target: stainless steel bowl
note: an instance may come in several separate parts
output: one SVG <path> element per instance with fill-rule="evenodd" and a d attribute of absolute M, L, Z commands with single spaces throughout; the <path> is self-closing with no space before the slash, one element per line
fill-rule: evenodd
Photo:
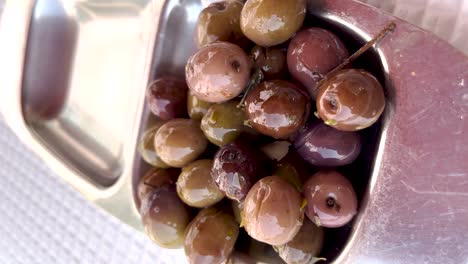
<path fill-rule="evenodd" d="M 186 59 L 195 49 L 193 43 L 193 28 L 202 7 L 212 1 L 188 0 L 24 0 L 8 1 L 4 9 L 0 38 L 0 83 L 4 88 L 0 100 L 5 119 L 22 141 L 34 150 L 51 168 L 90 200 L 137 229 L 142 229 L 134 202 L 134 186 L 145 167 L 136 151 L 137 139 L 151 120 L 143 98 L 146 85 L 152 77 L 167 74 L 183 75 Z M 397 30 L 373 49 L 389 95 L 389 102 L 383 122 L 369 183 L 349 240 L 334 263 L 468 263 L 468 161 L 468 58 L 433 35 L 378 10 L 352 0 L 340 1 L 311 1 L 309 15 L 352 36 L 360 43 L 368 40 L 391 20 L 397 21 Z"/>

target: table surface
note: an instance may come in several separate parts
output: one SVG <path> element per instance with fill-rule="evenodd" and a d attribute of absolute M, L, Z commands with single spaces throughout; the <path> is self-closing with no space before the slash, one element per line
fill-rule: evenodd
<path fill-rule="evenodd" d="M 162 251 L 147 238 L 87 201 L 78 193 L 65 183 L 25 146 L 17 138 L 8 128 L 0 115 L 0 263 L 173 263 L 179 263 L 185 261 L 180 258 L 180 251 Z M 376 6 L 433 32 L 468 54 L 468 19 L 462 19 L 468 17 L 468 0 L 393 0 L 389 1 L 373 0 L 363 0 L 361 1 Z M 0 16 L 2 11 L 4 0 L 0 0 Z"/>

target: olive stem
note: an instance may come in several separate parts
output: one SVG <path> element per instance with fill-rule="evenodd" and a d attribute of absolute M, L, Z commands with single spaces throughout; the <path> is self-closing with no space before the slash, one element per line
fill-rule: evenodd
<path fill-rule="evenodd" d="M 263 73 L 261 69 L 257 69 L 252 76 L 246 88 L 242 98 L 240 102 L 237 106 L 237 108 L 244 108 L 245 106 L 245 101 L 247 96 L 249 92 L 261 82 L 262 82 L 264 77 Z"/>
<path fill-rule="evenodd" d="M 394 21 L 392 21 L 377 35 L 358 50 L 346 59 L 340 64 L 332 70 L 325 75 L 318 83 L 316 87 L 319 88 L 323 85 L 323 83 L 333 76 L 334 74 L 345 67 L 356 59 L 384 37 L 390 32 L 394 30 L 396 27 L 396 25 Z"/>

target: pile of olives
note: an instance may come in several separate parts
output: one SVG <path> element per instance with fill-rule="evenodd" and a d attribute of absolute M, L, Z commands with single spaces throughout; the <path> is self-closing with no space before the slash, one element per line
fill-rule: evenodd
<path fill-rule="evenodd" d="M 136 192 L 137 202 L 146 233 L 158 245 L 167 248 L 184 248 L 189 263 L 313 263 L 319 260 L 327 229 L 343 227 L 350 224 L 358 209 L 358 199 L 352 182 L 339 168 L 353 163 L 360 155 L 364 139 L 358 131 L 375 124 L 385 109 L 384 89 L 373 75 L 362 69 L 344 68 L 320 83 L 323 78 L 349 56 L 345 43 L 329 29 L 303 26 L 307 8 L 307 0 L 278 1 L 274 0 L 226 0 L 209 5 L 201 12 L 196 26 L 195 41 L 199 50 L 188 59 L 185 70 L 185 81 L 168 75 L 154 80 L 147 89 L 147 103 L 155 118 L 153 125 L 146 130 L 140 140 L 138 147 L 141 157 L 153 167 L 139 180 Z"/>

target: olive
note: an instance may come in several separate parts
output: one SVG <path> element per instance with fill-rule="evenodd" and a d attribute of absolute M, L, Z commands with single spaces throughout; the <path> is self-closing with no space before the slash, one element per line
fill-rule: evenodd
<path fill-rule="evenodd" d="M 188 113 L 190 118 L 196 120 L 201 120 L 206 113 L 207 113 L 209 108 L 211 107 L 212 103 L 206 102 L 202 100 L 201 100 L 194 96 L 189 92 L 187 100 L 187 107 Z"/>
<path fill-rule="evenodd" d="M 187 63 L 185 70 L 187 83 L 193 95 L 202 100 L 208 102 L 218 103 L 229 100 L 239 95 L 244 89 L 248 83 L 250 78 L 250 73 L 251 67 L 249 58 L 239 46 L 226 42 L 216 42 L 207 45 L 198 50 L 195 54 L 190 57 Z"/>
<path fill-rule="evenodd" d="M 250 56 L 253 62 L 255 68 L 261 69 L 264 76 L 265 80 L 279 79 L 283 78 L 287 73 L 286 50 L 280 47 L 276 47 L 266 48 L 259 46 L 255 46 L 251 51 Z"/>
<path fill-rule="evenodd" d="M 176 193 L 175 186 L 167 185 L 162 186 L 162 187 L 154 189 L 150 194 L 146 195 L 142 201 L 141 209 L 140 211 L 144 228 L 147 235 L 156 243 L 160 246 L 167 248 L 180 248 L 183 244 L 185 230 L 189 222 L 189 215 L 187 209 Z"/>
<path fill-rule="evenodd" d="M 281 178 L 289 183 L 295 187 L 298 191 L 302 192 L 302 186 L 301 177 L 299 174 L 299 172 L 292 163 L 289 162 L 284 160 L 280 160 L 282 161 L 277 162 L 273 174 Z"/>
<path fill-rule="evenodd" d="M 307 201 L 306 215 L 317 225 L 331 228 L 340 227 L 348 223 L 354 216 L 357 212 L 357 198 L 354 190 L 350 182 L 342 175 L 335 171 L 321 171 L 318 172 L 308 179 L 304 185 L 304 195 Z"/>
<path fill-rule="evenodd" d="M 298 232 L 302 225 L 304 214 L 302 207 L 302 199 L 300 194 L 294 187 L 284 180 L 277 176 L 269 176 L 258 181 L 251 189 L 245 199 L 242 214 L 242 220 L 245 229 L 250 236 L 259 241 L 272 245 L 282 245 L 292 240 Z"/>
<path fill-rule="evenodd" d="M 327 124 L 339 130 L 348 131 L 357 131 L 368 127 L 375 123 L 383 112 L 385 105 L 385 100 L 384 91 L 378 80 L 372 75 L 365 70 L 351 69 L 340 70 L 320 87 L 316 103 L 318 115 Z"/>
<path fill-rule="evenodd" d="M 183 168 L 177 181 L 177 192 L 182 201 L 183 201 L 190 206 L 200 208 L 211 206 L 223 199 L 224 195 L 217 187 L 211 176 L 211 169 L 213 162 L 212 160 L 205 159 L 193 162 Z"/>
<path fill-rule="evenodd" d="M 257 263 L 254 259 L 247 255 L 243 253 L 239 252 L 235 251 L 237 252 L 232 253 L 228 260 L 226 264 L 255 264 Z"/>
<path fill-rule="evenodd" d="M 262 134 L 276 138 L 285 138 L 292 135 L 304 125 L 309 115 L 310 107 L 309 97 L 297 87 L 291 83 L 280 80 L 266 81 L 261 83 L 252 90 L 247 96 L 245 102 L 245 109 L 250 125 L 252 126 Z"/>
<path fill-rule="evenodd" d="M 286 1 L 270 0 L 248 0 L 243 7 L 241 14 L 240 23 L 242 31 L 247 37 L 258 45 L 265 47 L 270 47 L 285 42 L 301 27 L 305 17 L 307 1 L 305 0 L 290 0 Z"/>
<path fill-rule="evenodd" d="M 163 168 L 168 168 L 169 166 L 162 161 L 159 157 L 156 152 L 155 145 L 155 140 L 154 142 L 155 135 L 158 130 L 163 124 L 163 122 L 156 122 L 156 124 L 145 131 L 141 137 L 137 146 L 138 151 L 145 162 L 146 162 L 156 167 Z"/>
<path fill-rule="evenodd" d="M 152 192 L 153 190 L 161 187 L 168 184 L 171 185 L 175 184 L 179 175 L 179 170 L 172 168 L 166 169 L 156 168 L 152 168 L 142 177 L 140 179 L 137 186 L 137 196 L 140 202 L 143 200 L 145 196 Z"/>
<path fill-rule="evenodd" d="M 226 0 L 228 1 L 223 1 L 212 3 L 207 7 L 203 9 L 198 18 L 195 31 L 195 42 L 199 48 L 216 41 L 225 41 L 237 44 L 243 47 L 248 45 L 250 41 L 244 36 L 240 28 L 240 14 L 243 6 L 242 2 L 235 0 Z"/>
<path fill-rule="evenodd" d="M 336 35 L 329 31 L 321 28 L 310 28 L 298 32 L 292 39 L 289 45 L 287 55 L 287 62 L 289 71 L 293 77 L 301 82 L 308 90 L 311 96 L 315 98 L 317 94 L 317 84 L 324 76 L 327 73 L 337 66 L 348 57 L 348 52 L 344 44 Z"/>
<path fill-rule="evenodd" d="M 239 234 L 239 226 L 235 221 L 232 216 L 222 211 L 212 207 L 201 210 L 198 214 L 192 221 L 186 230 L 184 247 L 189 263 L 194 264 L 203 264 L 207 263 L 218 264 L 225 263 L 231 254 L 235 243 Z"/>
<path fill-rule="evenodd" d="M 305 219 L 303 224 L 300 230 L 293 240 L 283 245 L 279 246 L 275 246 L 274 248 L 278 253 L 281 258 L 288 264 L 312 264 L 319 260 L 324 260 L 317 257 L 321 250 L 323 245 L 324 239 L 324 232 L 322 228 L 316 225 L 309 220 Z"/>
<path fill-rule="evenodd" d="M 328 167 L 333 167 L 351 164 L 358 156 L 361 150 L 361 140 L 359 135 L 355 132 L 337 130 L 332 127 L 328 126 L 321 122 L 315 122 L 309 126 L 309 128 L 299 135 L 296 139 L 294 144 L 297 151 L 302 157 L 306 161 L 315 166 Z"/>
<path fill-rule="evenodd" d="M 184 117 L 186 114 L 187 86 L 185 82 L 173 77 L 163 77 L 152 82 L 148 87 L 146 95 L 150 110 L 158 117 L 162 120 L 168 120 L 176 118 Z"/>
<path fill-rule="evenodd" d="M 239 201 L 243 200 L 252 186 L 262 175 L 263 166 L 262 161 L 262 155 L 252 147 L 246 144 L 238 142 L 234 142 L 222 146 L 215 155 L 212 171 L 212 177 L 222 192 L 230 199 Z"/>
<path fill-rule="evenodd" d="M 159 157 L 167 164 L 173 167 L 182 167 L 195 160 L 206 149 L 208 142 L 199 127 L 197 122 L 190 119 L 173 119 L 164 124 L 157 132 L 155 136 L 155 141 L 156 151 Z"/>
<path fill-rule="evenodd" d="M 246 120 L 245 112 L 241 109 L 237 107 L 238 102 L 234 101 L 230 101 L 220 104 L 216 104 L 212 105 L 202 119 L 200 128 L 203 132 L 209 141 L 216 145 L 220 146 L 234 141 L 241 133 L 244 129 L 244 123 Z"/>

